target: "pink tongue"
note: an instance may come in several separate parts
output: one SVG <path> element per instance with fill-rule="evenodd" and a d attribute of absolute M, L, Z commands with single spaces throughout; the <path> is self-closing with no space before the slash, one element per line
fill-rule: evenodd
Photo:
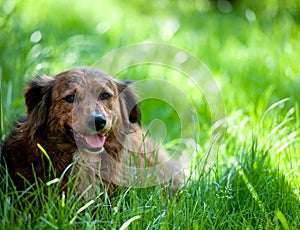
<path fill-rule="evenodd" d="M 90 136 L 85 136 L 86 143 L 88 148 L 99 148 L 103 146 L 105 142 L 106 137 L 103 135 L 88 135 Z"/>

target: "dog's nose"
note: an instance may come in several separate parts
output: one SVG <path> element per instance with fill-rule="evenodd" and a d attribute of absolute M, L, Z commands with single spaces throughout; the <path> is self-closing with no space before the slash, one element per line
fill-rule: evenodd
<path fill-rule="evenodd" d="M 106 118 L 101 114 L 91 114 L 93 115 L 89 115 L 87 119 L 87 126 L 91 129 L 96 131 L 100 131 L 105 127 L 106 123 Z"/>

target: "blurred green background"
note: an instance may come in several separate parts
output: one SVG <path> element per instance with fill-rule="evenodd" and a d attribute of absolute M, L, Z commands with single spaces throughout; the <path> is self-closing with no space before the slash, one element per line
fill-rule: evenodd
<path fill-rule="evenodd" d="M 221 0 L 217 1 L 201 0 L 175 1 L 163 0 L 158 2 L 141 0 L 126 2 L 117 0 L 107 1 L 61 1 L 1 0 L 0 15 L 0 56 L 1 92 L 1 138 L 7 133 L 13 121 L 25 112 L 23 93 L 24 84 L 30 79 L 40 74 L 56 74 L 67 69 L 80 66 L 91 66 L 105 54 L 120 47 L 141 42 L 159 42 L 176 46 L 197 57 L 208 67 L 218 84 L 224 99 L 229 123 L 232 119 L 233 125 L 247 119 L 258 121 L 268 107 L 275 102 L 284 98 L 289 98 L 288 104 L 293 105 L 299 102 L 299 44 L 300 3 L 296 1 L 277 1 L 273 0 L 255 1 L 231 1 Z M 152 66 L 139 66 L 120 73 L 117 77 L 139 80 L 149 78 L 167 79 L 175 84 L 179 82 L 180 87 L 190 97 L 198 111 L 201 124 L 205 131 L 201 136 L 208 137 L 205 133 L 210 127 L 210 112 L 203 95 L 195 94 L 188 81 L 179 81 L 174 70 Z M 171 136 L 169 140 L 177 137 L 178 127 L 171 125 L 178 117 L 173 108 L 159 109 L 159 102 L 149 104 L 145 102 L 143 107 L 145 124 L 158 117 L 166 121 Z"/>

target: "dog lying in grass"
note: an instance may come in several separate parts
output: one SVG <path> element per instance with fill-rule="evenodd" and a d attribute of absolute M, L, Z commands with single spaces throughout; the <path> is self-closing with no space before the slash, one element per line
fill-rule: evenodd
<path fill-rule="evenodd" d="M 109 194 L 118 186 L 148 186 L 158 184 L 170 185 L 173 192 L 177 189 L 180 180 L 177 174 L 180 168 L 178 162 L 168 159 L 165 151 L 157 148 L 148 138 L 141 126 L 141 112 L 137 103 L 137 99 L 129 81 L 123 81 L 115 79 L 96 69 L 86 68 L 78 68 L 61 73 L 56 76 L 44 76 L 36 78 L 28 84 L 25 93 L 25 100 L 27 108 L 27 114 L 15 126 L 5 140 L 2 150 L 1 164 L 6 167 L 13 182 L 18 189 L 23 189 L 40 180 L 45 182 L 50 179 L 61 177 L 62 185 L 69 181 L 72 169 L 76 177 L 72 177 L 77 191 L 84 192 L 89 186 L 93 194 L 98 189 L 105 189 Z"/>

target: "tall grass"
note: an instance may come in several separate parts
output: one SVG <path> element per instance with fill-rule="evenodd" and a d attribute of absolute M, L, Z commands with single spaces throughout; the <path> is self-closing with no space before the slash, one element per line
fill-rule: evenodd
<path fill-rule="evenodd" d="M 91 66 L 105 53 L 121 46 L 147 40 L 163 42 L 181 47 L 203 60 L 212 72 L 221 89 L 227 110 L 227 133 L 216 162 L 204 173 L 198 164 L 208 144 L 210 136 L 210 113 L 203 95 L 198 95 L 185 80 L 180 81 L 180 87 L 194 103 L 198 112 L 201 129 L 198 154 L 191 164 L 184 189 L 175 194 L 170 194 L 167 188 L 156 187 L 120 189 L 111 196 L 102 195 L 83 199 L 70 188 L 62 192 L 58 181 L 39 183 L 36 188 L 31 187 L 24 191 L 15 191 L 5 170 L 1 168 L 0 191 L 0 229 L 118 229 L 127 227 L 135 229 L 300 229 L 300 163 L 299 150 L 300 142 L 299 93 L 298 40 L 300 31 L 296 12 L 290 12 L 291 2 L 282 11 L 280 7 L 256 7 L 244 3 L 234 6 L 232 13 L 225 14 L 198 1 L 188 1 L 184 3 L 165 1 L 158 3 L 168 7 L 164 11 L 155 4 L 140 0 L 131 5 L 117 0 L 103 2 L 93 1 L 83 3 L 75 1 L 73 5 L 68 1 L 22 1 L 0 0 L 0 21 L 1 137 L 2 141 L 14 122 L 25 110 L 23 92 L 25 82 L 38 74 L 53 74 L 77 66 Z M 167 142 L 178 138 L 178 129 L 172 126 L 179 119 L 172 109 L 164 107 L 164 103 L 146 103 L 142 105 L 145 124 L 156 118 L 167 121 L 168 131 Z M 140 66 L 121 73 L 119 77 L 137 80 L 147 78 L 163 78 L 175 84 L 174 72 L 163 69 Z"/>
<path fill-rule="evenodd" d="M 2 193 L 1 225 L 3 229 L 44 228 L 65 229 L 74 228 L 119 228 L 127 221 L 136 216 L 136 219 L 129 225 L 133 228 L 153 229 L 160 228 L 193 228 L 204 229 L 269 228 L 285 227 L 287 229 L 296 229 L 299 225 L 299 211 L 300 203 L 290 183 L 284 175 L 281 170 L 272 166 L 269 151 L 259 146 L 257 136 L 253 135 L 250 146 L 241 146 L 236 149 L 236 159 L 232 160 L 232 164 L 217 164 L 209 170 L 199 175 L 199 168 L 195 168 L 196 177 L 188 181 L 186 187 L 176 194 L 170 194 L 164 188 L 156 187 L 141 189 L 130 188 L 118 191 L 110 197 L 105 196 L 82 200 L 72 189 L 62 193 L 58 183 L 49 183 L 43 184 L 36 188 L 20 192 L 15 191 L 7 192 L 7 176 L 1 181 Z M 233 144 L 228 144 L 227 149 Z"/>

